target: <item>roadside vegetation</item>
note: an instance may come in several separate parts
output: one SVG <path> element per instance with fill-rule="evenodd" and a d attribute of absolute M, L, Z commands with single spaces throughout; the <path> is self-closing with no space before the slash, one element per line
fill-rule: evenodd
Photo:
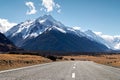
<path fill-rule="evenodd" d="M 94 56 L 90 55 L 92 56 L 88 55 L 84 55 L 74 56 L 64 56 L 64 58 L 62 59 L 67 60 L 72 60 L 85 61 L 94 61 L 94 62 L 102 64 L 111 66 L 120 68 L 120 54 L 114 54 L 110 55 L 100 55 Z"/>
<path fill-rule="evenodd" d="M 102 64 L 111 66 L 120 68 L 120 54 L 116 53 L 118 54 L 99 54 L 101 53 L 97 54 L 93 54 L 93 53 L 88 55 L 88 54 L 87 52 L 84 56 L 83 54 L 85 53 L 80 53 L 81 55 L 76 54 L 72 55 L 74 54 L 70 55 L 53 55 L 50 53 L 46 53 L 48 54 L 44 53 L 40 52 L 41 53 L 35 52 L 11 52 L 7 53 L 3 53 L 5 54 L 1 53 L 0 56 L 0 70 L 4 70 L 9 69 L 22 67 L 27 66 L 38 64 L 46 63 L 50 62 L 59 61 L 76 61 L 74 60 L 83 61 L 94 61 L 94 62 Z"/>
<path fill-rule="evenodd" d="M 32 55 L 28 55 L 14 54 L 0 54 L 0 70 L 3 70 L 15 68 L 27 66 L 38 64 L 51 62 L 51 60 L 47 58 L 40 56 Z"/>

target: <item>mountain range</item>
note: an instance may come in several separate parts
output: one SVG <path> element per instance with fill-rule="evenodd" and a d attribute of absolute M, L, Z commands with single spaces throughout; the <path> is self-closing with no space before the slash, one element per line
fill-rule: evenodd
<path fill-rule="evenodd" d="M 55 20 L 51 15 L 45 15 L 36 19 L 30 20 L 28 20 L 24 22 L 22 22 L 14 26 L 5 33 L 5 37 L 1 32 L 0 35 L 3 35 L 7 41 L 8 42 L 15 48 L 19 47 L 25 49 L 25 50 L 40 51 L 53 51 L 70 52 L 104 52 L 114 50 L 120 50 L 120 38 L 119 36 L 115 36 L 111 38 L 113 39 L 106 39 L 105 37 L 98 34 L 91 30 L 83 31 L 79 30 L 81 29 L 76 29 L 73 27 L 68 27 L 63 24 L 59 21 Z M 3 41 L 3 36 L 0 41 Z M 7 44 L 5 43 L 0 43 L 5 45 Z M 3 32 L 2 29 L 0 31 Z"/>
<path fill-rule="evenodd" d="M 120 36 L 116 36 L 104 35 L 100 35 L 93 31 L 90 30 L 83 32 L 92 39 L 98 42 L 103 44 L 109 48 L 109 49 L 116 50 L 120 50 Z"/>
<path fill-rule="evenodd" d="M 54 51 L 71 52 L 100 52 L 109 51 L 109 49 L 106 45 L 99 41 L 98 41 L 92 37 L 87 34 L 89 32 L 83 32 L 79 30 L 77 30 L 71 27 L 68 27 L 64 25 L 60 22 L 56 20 L 50 15 L 45 15 L 33 20 L 28 20 L 24 22 L 20 23 L 17 25 L 13 27 L 4 34 L 17 46 L 22 48 L 26 50 L 39 51 L 39 50 L 48 51 Z"/>

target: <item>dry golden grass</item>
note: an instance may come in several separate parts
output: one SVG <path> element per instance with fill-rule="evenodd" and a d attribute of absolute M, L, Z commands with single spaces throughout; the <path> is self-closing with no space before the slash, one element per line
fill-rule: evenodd
<path fill-rule="evenodd" d="M 118 55 L 107 55 L 93 56 L 82 55 L 78 56 L 64 56 L 64 60 L 75 60 L 88 61 L 93 61 L 97 63 L 108 65 L 116 67 L 119 67 L 120 69 L 120 54 L 116 54 Z"/>
<path fill-rule="evenodd" d="M 50 62 L 52 61 L 48 59 L 40 56 L 30 55 L 24 55 L 10 54 L 0 54 L 0 70 L 10 69 L 15 68 L 26 66 L 28 66 L 36 64 L 45 63 Z"/>
<path fill-rule="evenodd" d="M 0 54 L 0 70 L 3 70 L 15 68 L 27 66 L 38 64 L 50 62 L 53 62 L 47 58 L 41 57 L 42 56 L 28 55 L 12 54 Z M 61 56 L 64 58 L 56 61 L 70 60 L 74 60 L 87 61 L 93 61 L 97 63 L 108 65 L 116 67 L 119 67 L 120 69 L 120 54 L 116 54 L 118 55 L 108 55 L 92 56 L 85 55 L 73 56 Z"/>

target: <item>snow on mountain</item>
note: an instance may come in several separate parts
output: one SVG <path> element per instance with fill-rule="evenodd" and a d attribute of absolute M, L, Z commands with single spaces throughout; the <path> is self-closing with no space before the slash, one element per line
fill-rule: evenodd
<path fill-rule="evenodd" d="M 35 38 L 47 30 L 49 30 L 49 31 L 53 29 L 61 32 L 65 34 L 68 33 L 70 33 L 78 35 L 80 37 L 85 37 L 91 40 L 91 41 L 95 41 L 102 44 L 106 45 L 108 48 L 113 49 L 120 49 L 120 39 L 118 39 L 118 37 L 112 40 L 107 41 L 105 37 L 104 39 L 104 37 L 97 34 L 96 34 L 90 30 L 83 32 L 80 27 L 68 27 L 64 26 L 61 22 L 57 21 L 50 15 L 45 15 L 43 16 L 42 16 L 36 19 L 32 20 L 28 20 L 17 25 L 12 28 L 5 33 L 5 35 L 12 38 L 13 39 L 14 39 L 18 38 L 19 40 L 25 42 L 22 40 L 28 39 Z M 20 45 L 19 41 L 16 40 L 17 45 Z"/>
<path fill-rule="evenodd" d="M 11 39 L 12 39 L 16 40 L 16 41 L 18 45 L 20 44 L 18 40 L 15 38 L 17 38 L 21 41 L 22 41 L 29 38 L 29 39 L 38 37 L 41 34 L 47 30 L 49 30 L 49 31 L 54 29 L 55 30 L 59 31 L 65 34 L 70 33 L 77 35 L 80 37 L 85 37 L 91 40 L 91 41 L 95 41 L 102 44 L 106 45 L 109 49 L 118 50 L 120 50 L 120 36 L 115 36 L 105 35 L 99 32 L 95 32 L 90 30 L 86 31 L 82 31 L 80 27 L 69 27 L 65 26 L 60 22 L 56 20 L 50 15 L 45 15 L 43 16 L 42 16 L 36 19 L 32 20 L 28 20 L 19 24 L 16 25 L 16 23 L 10 23 L 8 20 L 4 19 L 0 19 L 0 31 L 1 33 L 5 33 L 6 36 L 11 37 Z"/>
<path fill-rule="evenodd" d="M 4 33 L 14 26 L 16 25 L 16 23 L 12 23 L 10 22 L 6 19 L 0 19 L 0 32 L 3 33 Z"/>
<path fill-rule="evenodd" d="M 27 39 L 27 40 L 30 39 L 35 38 L 47 30 L 49 30 L 53 29 L 61 32 L 65 34 L 68 32 L 67 27 L 64 26 L 61 22 L 57 21 L 50 15 L 46 15 L 42 16 L 34 20 L 28 20 L 19 24 L 15 26 L 5 33 L 6 36 L 9 37 L 10 40 L 14 39 L 15 44 L 18 46 L 19 44 L 19 47 L 22 43 L 23 42 Z M 17 40 L 18 38 L 19 40 L 19 41 Z"/>
<path fill-rule="evenodd" d="M 70 27 L 65 26 L 60 22 L 56 20 L 50 15 L 45 15 L 33 20 L 28 20 L 17 25 L 12 28 L 6 32 L 6 36 L 12 41 L 14 42 L 16 46 L 21 47 L 27 49 L 36 50 L 40 50 L 38 49 L 45 50 L 43 49 L 48 50 L 52 48 L 54 50 L 65 50 L 63 49 L 67 50 L 67 49 L 66 47 L 70 48 L 68 50 L 71 51 L 86 51 L 86 47 L 87 49 L 87 51 L 106 51 L 108 48 L 104 45 L 100 43 L 99 43 L 95 40 L 91 39 L 86 33 L 80 30 L 80 28 Z M 55 40 L 55 41 L 53 44 L 52 42 Z M 82 45 L 83 43 L 84 45 L 84 46 Z M 46 45 L 48 46 L 45 46 Z M 50 45 L 52 46 L 49 46 Z M 59 46 L 56 46 L 57 45 Z M 33 48 L 34 46 L 34 49 Z"/>
<path fill-rule="evenodd" d="M 81 27 L 75 26 L 71 28 L 75 29 L 73 30 L 81 30 Z"/>
<path fill-rule="evenodd" d="M 14 40 L 14 41 L 17 46 L 21 46 L 22 42 L 25 42 L 23 41 L 38 37 L 40 35 L 44 32 L 48 30 L 50 31 L 51 30 L 56 30 L 65 34 L 68 33 L 78 35 L 80 37 L 86 37 L 87 35 L 83 32 L 78 29 L 75 28 L 75 29 L 71 27 L 67 27 L 65 26 L 60 22 L 56 20 L 50 15 L 46 15 L 42 16 L 36 19 L 32 20 L 28 20 L 19 24 L 15 26 L 5 33 L 6 36 L 9 37 L 10 40 Z"/>
<path fill-rule="evenodd" d="M 79 35 L 81 37 L 82 36 L 86 36 L 82 31 L 69 27 L 64 26 L 61 22 L 57 21 L 50 15 L 46 15 L 42 16 L 35 20 L 28 20 L 19 24 L 15 26 L 5 33 L 6 36 L 12 36 L 13 37 L 19 34 L 21 34 L 23 39 L 34 37 L 34 38 L 38 36 L 48 29 L 51 30 L 51 28 L 53 28 L 63 33 L 71 33 Z"/>
<path fill-rule="evenodd" d="M 52 27 L 63 33 L 65 33 L 67 32 L 63 29 L 55 26 Z"/>
<path fill-rule="evenodd" d="M 45 22 L 47 20 L 45 19 L 39 21 L 41 24 Z"/>
<path fill-rule="evenodd" d="M 110 49 L 112 48 L 113 50 L 113 46 L 111 45 L 105 40 L 101 37 L 97 35 L 91 30 L 88 30 L 84 32 L 88 37 L 90 39 L 94 41 L 95 40 L 97 42 L 101 43 L 105 45 Z"/>
<path fill-rule="evenodd" d="M 37 18 L 39 19 L 33 20 L 28 20 L 17 25 L 7 32 L 6 31 L 6 36 L 10 36 L 10 35 L 14 36 L 20 33 L 22 34 L 22 36 L 24 39 L 28 37 L 36 37 L 41 34 L 48 29 L 48 28 L 53 27 L 65 33 L 65 31 L 58 27 L 65 27 L 64 26 L 64 25 L 57 21 L 53 19 L 53 17 L 49 15 L 44 15 L 44 16 Z M 56 25 L 57 27 L 55 27 Z"/>

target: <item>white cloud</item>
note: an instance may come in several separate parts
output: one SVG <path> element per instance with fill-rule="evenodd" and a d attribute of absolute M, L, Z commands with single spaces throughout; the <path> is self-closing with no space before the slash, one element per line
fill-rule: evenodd
<path fill-rule="evenodd" d="M 108 41 L 110 41 L 110 42 L 114 40 L 114 36 L 106 35 L 101 35 L 101 37 Z"/>
<path fill-rule="evenodd" d="M 110 42 L 114 40 L 115 36 L 107 35 L 106 35 L 101 32 L 95 32 L 95 31 L 93 32 L 97 35 Z"/>
<path fill-rule="evenodd" d="M 59 4 L 54 2 L 54 0 L 42 0 L 42 6 L 45 7 L 40 9 L 41 11 L 44 10 L 46 12 L 52 12 L 55 8 L 59 14 L 61 11 L 60 7 L 61 7 Z"/>
<path fill-rule="evenodd" d="M 45 8 L 40 8 L 40 11 L 43 11 L 44 9 Z"/>
<path fill-rule="evenodd" d="M 95 34 L 101 37 L 107 42 L 111 45 L 113 45 L 111 46 L 115 49 L 120 49 L 120 35 L 113 36 L 109 35 L 106 35 L 101 32 L 96 32 L 94 31 Z"/>
<path fill-rule="evenodd" d="M 61 13 L 61 6 L 58 4 L 56 4 L 56 8 L 58 13 Z"/>
<path fill-rule="evenodd" d="M 26 14 L 29 15 L 34 14 L 38 11 L 35 9 L 34 3 L 32 2 L 26 2 L 25 5 L 29 7 L 29 9 Z"/>
<path fill-rule="evenodd" d="M 97 35 L 110 42 L 114 40 L 114 36 L 108 35 L 106 35 L 101 32 L 95 32 L 95 31 L 93 32 Z"/>
<path fill-rule="evenodd" d="M 61 9 L 60 9 L 56 11 L 59 13 L 61 13 Z"/>
<path fill-rule="evenodd" d="M 55 5 L 54 1 L 52 0 L 42 0 L 42 7 L 43 5 L 46 9 L 48 13 L 49 12 L 53 11 L 53 9 Z"/>
<path fill-rule="evenodd" d="M 56 7 L 56 8 L 60 8 L 61 7 L 57 2 Z"/>
<path fill-rule="evenodd" d="M 12 23 L 10 22 L 6 19 L 0 19 L 0 32 L 3 33 L 4 33 L 11 28 L 16 25 L 16 23 Z"/>
<path fill-rule="evenodd" d="M 120 43 L 119 43 L 115 45 L 114 48 L 116 49 L 120 49 Z"/>

